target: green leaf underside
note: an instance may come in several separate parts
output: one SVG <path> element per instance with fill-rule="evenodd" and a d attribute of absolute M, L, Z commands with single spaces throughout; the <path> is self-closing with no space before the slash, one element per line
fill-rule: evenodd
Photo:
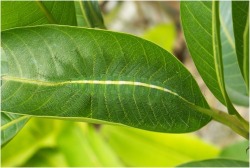
<path fill-rule="evenodd" d="M 24 1 L 26 2 L 20 1 L 3 1 L 1 4 L 1 27 L 2 31 L 8 29 L 15 27 L 20 27 L 30 25 L 30 26 L 35 25 L 48 24 L 50 23 L 66 25 L 76 25 L 75 7 L 73 1 Z"/>
<path fill-rule="evenodd" d="M 79 119 L 91 120 L 91 119 L 126 125 L 148 130 L 164 132 L 187 132 L 199 129 L 210 121 L 210 117 L 202 114 L 191 108 L 189 104 L 194 104 L 202 107 L 209 108 L 191 74 L 185 69 L 181 63 L 168 52 L 157 46 L 140 38 L 129 35 L 101 30 L 78 28 L 63 26 L 48 25 L 26 28 L 22 28 L 6 31 L 2 33 L 3 50 L 4 50 L 8 59 L 8 74 L 2 77 L 3 82 L 2 91 L 2 110 L 6 112 L 27 114 L 37 116 L 66 117 L 75 117 Z"/>
<path fill-rule="evenodd" d="M 105 27 L 101 12 L 100 8 L 99 7 L 98 1 L 87 1 L 77 0 L 79 1 L 75 1 L 75 8 L 76 12 L 77 24 L 78 26 L 89 27 L 96 28 L 94 27 L 103 28 L 105 29 Z"/>
<path fill-rule="evenodd" d="M 8 113 L 1 112 L 1 145 L 4 145 L 12 139 L 25 124 L 28 121 L 29 117 L 27 116 L 20 115 Z"/>
<path fill-rule="evenodd" d="M 178 166 L 179 167 L 249 167 L 249 162 L 235 160 L 225 159 L 209 159 L 211 160 L 207 160 L 191 162 Z"/>
<path fill-rule="evenodd" d="M 240 69 L 248 87 L 249 83 L 249 1 L 242 1 L 240 2 L 232 1 L 232 14 L 234 31 L 236 47 L 237 56 L 240 67 Z"/>
<path fill-rule="evenodd" d="M 224 76 L 226 88 L 228 94 L 232 102 L 239 105 L 248 106 L 249 102 L 248 101 L 248 97 L 246 85 L 240 71 L 239 65 L 237 59 L 236 51 L 235 46 L 235 39 L 233 31 L 232 14 L 231 9 L 231 2 L 229 1 L 223 1 L 221 2 L 220 3 L 220 10 L 221 32 L 221 39 L 223 59 Z"/>
<path fill-rule="evenodd" d="M 219 14 L 217 10 L 216 5 L 212 9 L 212 2 L 204 2 L 201 1 L 197 2 L 181 2 L 181 12 L 182 24 L 189 51 L 200 74 L 202 78 L 208 87 L 218 100 L 222 103 L 227 106 L 230 114 L 234 114 L 237 113 L 234 108 L 225 90 L 223 72 L 222 57 L 221 59 L 220 36 L 219 30 L 220 26 L 218 20 Z"/>

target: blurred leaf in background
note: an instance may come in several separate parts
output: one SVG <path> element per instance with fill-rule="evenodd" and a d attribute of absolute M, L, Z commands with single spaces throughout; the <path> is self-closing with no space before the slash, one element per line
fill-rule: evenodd
<path fill-rule="evenodd" d="M 50 119 L 32 118 L 26 125 L 19 133 L 16 137 L 1 149 L 1 156 L 2 166 L 18 166 L 24 164 L 28 158 L 29 158 L 33 155 L 40 149 L 44 147 L 53 147 L 57 144 L 55 140 L 63 123 L 63 121 L 54 120 Z"/>
<path fill-rule="evenodd" d="M 145 131 L 137 129 L 125 127 L 117 127 L 106 125 L 102 127 L 101 132 L 106 139 L 114 150 L 125 164 L 127 166 L 175 166 L 182 163 L 193 160 L 197 160 L 211 158 L 216 157 L 219 153 L 220 150 L 216 147 L 210 144 L 205 143 L 197 137 L 192 134 L 168 134 L 160 133 Z"/>
<path fill-rule="evenodd" d="M 63 131 L 58 138 L 58 147 L 62 153 L 63 153 L 68 164 L 68 166 L 122 166 L 113 150 L 107 144 L 97 131 L 93 127 L 92 125 L 88 125 L 85 123 L 70 122 L 72 123 L 67 123 L 63 129 Z"/>
<path fill-rule="evenodd" d="M 220 156 L 221 157 L 223 158 L 234 159 L 238 160 L 249 161 L 249 151 L 247 150 L 249 146 L 249 141 L 242 141 L 235 143 L 231 145 L 224 147 L 225 148 L 221 151 Z"/>
<path fill-rule="evenodd" d="M 171 52 L 172 52 L 174 46 L 174 42 L 176 38 L 176 29 L 174 24 L 172 23 L 160 23 L 162 24 L 157 24 L 157 25 L 145 31 L 143 35 L 142 36 L 143 38 L 148 40 L 157 44 L 163 48 Z"/>
<path fill-rule="evenodd" d="M 175 166 L 182 163 L 193 160 L 197 160 L 217 157 L 220 151 L 216 146 L 208 144 L 191 134 L 167 134 L 151 132 L 132 128 L 106 125 L 102 125 L 98 130 L 93 126 L 85 123 L 46 119 L 32 119 L 25 128 L 8 144 L 2 150 L 2 166 L 22 166 L 29 167 L 40 166 L 47 167 L 58 166 L 56 167 L 73 166 Z"/>

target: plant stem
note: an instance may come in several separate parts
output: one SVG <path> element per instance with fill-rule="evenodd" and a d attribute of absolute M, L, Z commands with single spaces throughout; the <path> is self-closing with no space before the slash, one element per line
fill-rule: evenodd
<path fill-rule="evenodd" d="M 195 109 L 202 113 L 210 116 L 216 121 L 228 126 L 229 127 L 234 131 L 243 137 L 247 139 L 249 139 L 249 122 L 242 118 L 239 119 L 236 115 L 230 115 L 225 112 L 219 111 L 221 110 L 213 109 L 206 109 L 201 107 L 195 106 L 193 107 Z"/>

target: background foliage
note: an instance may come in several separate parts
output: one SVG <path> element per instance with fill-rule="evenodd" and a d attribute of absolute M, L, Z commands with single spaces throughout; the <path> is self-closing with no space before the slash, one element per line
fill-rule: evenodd
<path fill-rule="evenodd" d="M 248 141 L 238 138 L 237 142 L 233 141 L 223 145 L 210 143 L 194 134 L 173 134 L 159 133 L 140 130 L 133 128 L 105 125 L 96 125 L 77 122 L 37 118 L 22 117 L 18 115 L 12 115 L 5 113 L 1 113 L 3 126 L 1 132 L 2 143 L 6 143 L 21 129 L 15 138 L 3 147 L 1 156 L 2 166 L 104 166 L 176 166 L 187 162 L 205 160 L 199 163 L 188 163 L 202 166 L 205 165 L 218 165 L 218 162 L 210 160 L 214 158 L 221 158 L 223 166 L 237 166 L 238 162 L 231 162 L 225 159 L 235 159 L 241 161 L 248 161 L 248 154 L 245 150 L 248 145 Z M 179 14 L 179 10 L 175 3 L 169 3 L 137 2 L 116 2 L 110 7 L 111 2 L 102 2 L 101 7 L 104 14 L 104 20 L 108 29 L 123 31 L 138 35 L 157 44 L 177 56 L 180 61 L 188 60 L 179 21 L 175 18 Z M 2 2 L 2 31 L 15 27 L 19 27 L 29 25 L 52 24 L 74 25 L 92 27 L 105 28 L 97 2 L 88 1 L 87 3 L 75 1 L 62 3 L 58 2 Z M 246 90 L 243 79 L 235 79 L 233 73 L 244 73 L 241 68 L 236 71 L 230 70 L 231 66 L 224 66 L 225 75 L 226 87 L 229 97 L 234 103 L 246 106 L 248 105 Z M 237 14 L 225 14 L 230 7 L 229 3 L 225 3 L 225 7 L 221 9 L 221 13 L 222 20 L 226 20 L 225 25 L 221 24 L 221 38 L 224 45 L 230 44 L 231 40 L 234 39 L 233 30 L 226 30 L 233 22 L 226 17 Z M 228 57 L 223 57 L 223 61 L 230 65 L 235 63 L 236 50 L 232 47 L 227 48 L 222 46 L 222 53 Z M 126 17 L 129 15 L 127 9 L 132 4 L 132 8 L 140 14 L 133 18 L 135 23 L 130 23 Z M 2 50 L 1 58 L 2 74 L 8 73 L 8 68 L 5 67 L 6 53 Z M 226 81 L 242 81 L 240 86 L 235 87 L 232 82 Z M 243 101 L 237 102 L 238 98 L 232 96 L 235 91 L 237 96 L 241 97 Z M 3 127 L 9 123 L 14 120 L 15 121 L 11 127 Z M 48 12 L 52 14 L 49 16 L 43 15 Z M 205 13 L 196 16 L 204 17 Z M 216 133 L 220 132 L 215 127 Z M 197 10 L 201 11 L 198 5 Z M 238 42 L 235 47 L 239 47 Z M 22 126 L 27 122 L 22 130 Z M 240 38 L 239 43 L 243 42 Z M 151 12 L 145 12 L 146 9 Z M 126 14 L 120 14 L 125 11 Z M 13 13 L 19 13 L 14 16 Z M 63 10 L 64 15 L 61 14 Z M 75 18 L 75 11 L 77 15 Z M 133 28 L 134 25 L 137 29 Z M 119 24 L 115 23 L 123 22 Z"/>

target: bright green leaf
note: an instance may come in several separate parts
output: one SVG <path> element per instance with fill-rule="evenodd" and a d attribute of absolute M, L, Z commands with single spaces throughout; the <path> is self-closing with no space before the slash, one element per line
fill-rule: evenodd
<path fill-rule="evenodd" d="M 59 132 L 61 123 L 63 123 L 64 122 L 60 121 L 45 119 L 32 118 L 25 126 L 16 136 L 14 139 L 4 146 L 1 150 L 1 165 L 5 167 L 13 167 L 20 166 L 26 162 L 36 151 L 43 147 L 51 147 L 55 146 L 55 138 Z"/>
<path fill-rule="evenodd" d="M 221 1 L 220 4 L 220 10 L 221 32 L 221 41 L 222 47 L 224 75 L 225 83 L 227 92 L 229 96 L 233 103 L 240 105 L 248 106 L 249 103 L 246 85 L 240 71 L 236 53 L 235 44 L 235 39 L 233 31 L 232 17 L 231 6 L 231 2 L 229 1 Z"/>
<path fill-rule="evenodd" d="M 178 166 L 179 167 L 249 167 L 249 162 L 235 160 L 225 159 L 209 159 L 211 160 L 207 160 L 191 162 Z"/>
<path fill-rule="evenodd" d="M 169 166 L 175 166 L 189 161 L 196 160 L 212 158 L 218 155 L 219 151 L 216 147 L 205 143 L 192 134 L 173 134 L 159 133 L 146 131 L 124 127 L 117 127 L 105 125 L 101 128 L 101 132 L 106 138 L 111 147 L 115 150 L 117 154 L 126 165 L 127 166 L 138 166 L 142 167 L 147 166 L 160 166 L 164 167 Z"/>
<path fill-rule="evenodd" d="M 96 28 L 100 28 L 105 29 L 105 27 L 101 12 L 99 5 L 97 0 L 83 1 L 85 0 L 78 0 L 76 1 L 75 2 L 75 6 L 77 22 L 78 26 L 89 27 Z"/>
<path fill-rule="evenodd" d="M 107 144 L 104 140 L 93 128 L 88 128 L 87 124 L 69 122 L 64 126 L 63 131 L 58 138 L 58 146 L 59 150 L 63 153 L 66 161 L 70 167 L 78 166 L 82 167 L 83 166 L 97 166 L 101 167 L 106 166 L 122 166 L 119 161 L 117 157 L 110 147 Z"/>
<path fill-rule="evenodd" d="M 184 33 L 189 51 L 200 74 L 206 84 L 211 91 L 220 102 L 226 105 L 230 114 L 237 114 L 227 94 L 225 89 L 223 69 L 222 58 L 221 46 L 220 41 L 220 30 L 218 2 L 201 1 L 191 2 L 186 1 L 181 3 L 181 17 Z"/>
<path fill-rule="evenodd" d="M 2 110 L 8 113 L 27 114 L 36 116 L 60 117 L 91 122 L 105 122 L 130 126 L 153 131 L 166 132 L 189 132 L 199 129 L 210 121 L 210 117 L 199 112 L 192 106 L 200 106 L 205 108 L 209 108 L 199 89 L 197 84 L 191 75 L 177 59 L 169 53 L 156 45 L 135 36 L 107 31 L 63 26 L 49 25 L 33 27 L 14 29 L 2 32 L 2 37 L 3 49 L 6 53 L 9 70 L 8 74 L 2 77 Z"/>
<path fill-rule="evenodd" d="M 145 32 L 144 33 L 142 37 L 157 44 L 163 48 L 169 51 L 172 51 L 173 49 L 174 43 L 176 36 L 176 32 L 174 23 L 171 23 L 167 24 L 159 24 L 152 28 L 151 28 Z"/>
<path fill-rule="evenodd" d="M 236 1 L 232 1 L 232 14 L 234 31 L 236 47 L 237 56 L 241 71 L 246 82 L 247 88 L 249 85 L 249 1 L 242 1 L 238 2 Z"/>
<path fill-rule="evenodd" d="M 1 4 L 1 27 L 2 31 L 8 29 L 15 27 L 23 27 L 21 26 L 48 24 L 52 23 L 53 24 L 72 25 L 76 25 L 75 9 L 74 2 L 72 1 L 17 1 L 3 1 Z"/>

